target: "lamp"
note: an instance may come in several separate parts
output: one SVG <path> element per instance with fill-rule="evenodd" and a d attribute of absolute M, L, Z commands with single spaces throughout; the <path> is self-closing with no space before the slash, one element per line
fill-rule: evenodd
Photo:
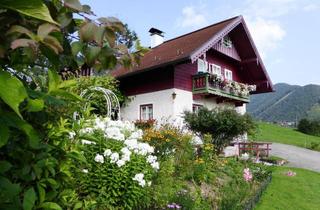
<path fill-rule="evenodd" d="M 172 94 L 172 99 L 174 100 L 175 99 L 177 94 L 174 92 Z"/>

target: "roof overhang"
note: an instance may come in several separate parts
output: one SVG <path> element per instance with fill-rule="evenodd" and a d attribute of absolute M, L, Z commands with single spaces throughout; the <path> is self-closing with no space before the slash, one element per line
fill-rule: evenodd
<path fill-rule="evenodd" d="M 254 42 L 247 26 L 242 16 L 238 16 L 222 30 L 201 46 L 193 52 L 191 53 L 190 58 L 192 62 L 194 62 L 199 58 L 203 56 L 205 56 L 206 52 L 209 50 L 216 44 L 225 36 L 231 32 L 234 29 L 241 24 L 247 36 L 251 46 L 256 56 L 252 61 L 243 61 L 246 62 L 256 62 L 260 67 L 262 71 L 266 78 L 266 80 L 264 81 L 267 85 L 267 89 L 263 89 L 256 93 L 269 92 L 274 91 L 274 88 L 271 80 L 267 72 L 260 55 Z"/>

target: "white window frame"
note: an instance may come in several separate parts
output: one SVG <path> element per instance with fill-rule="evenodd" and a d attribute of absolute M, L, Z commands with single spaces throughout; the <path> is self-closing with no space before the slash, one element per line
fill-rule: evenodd
<path fill-rule="evenodd" d="M 153 118 L 153 104 L 144 104 L 140 105 L 140 120 L 152 120 Z"/>
<path fill-rule="evenodd" d="M 221 76 L 222 74 L 221 66 L 215 64 L 211 64 L 210 73 L 215 74 Z"/>
<path fill-rule="evenodd" d="M 232 48 L 232 41 L 229 36 L 225 36 L 224 38 L 223 36 L 222 42 L 224 47 L 228 48 Z"/>
<path fill-rule="evenodd" d="M 224 69 L 224 76 L 226 80 L 232 81 L 233 80 L 233 76 L 232 71 L 228 69 Z"/>
<path fill-rule="evenodd" d="M 198 59 L 197 62 L 198 72 L 207 72 L 208 70 L 208 65 L 207 61 L 206 61 L 202 59 Z"/>
<path fill-rule="evenodd" d="M 196 113 L 202 108 L 203 108 L 203 105 L 201 104 L 192 104 L 192 110 L 195 114 Z"/>

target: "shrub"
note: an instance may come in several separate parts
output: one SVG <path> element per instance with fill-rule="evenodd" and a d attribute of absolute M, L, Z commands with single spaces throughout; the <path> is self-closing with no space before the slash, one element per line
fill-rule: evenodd
<path fill-rule="evenodd" d="M 311 135 L 320 136 L 320 121 L 304 119 L 303 119 L 299 121 L 298 126 L 298 130 L 301 132 Z"/>
<path fill-rule="evenodd" d="M 320 143 L 316 142 L 312 142 L 311 141 L 310 146 L 306 147 L 309 149 L 313 150 L 320 151 Z"/>
<path fill-rule="evenodd" d="M 195 132 L 200 133 L 202 136 L 206 134 L 210 134 L 213 138 L 212 142 L 215 146 L 217 152 L 221 152 L 223 148 L 229 144 L 236 136 L 242 135 L 246 133 L 251 134 L 255 131 L 256 126 L 254 122 L 250 116 L 246 114 L 242 115 L 238 114 L 235 110 L 231 109 L 217 109 L 209 110 L 206 108 L 201 108 L 197 113 L 189 112 L 184 112 L 184 118 L 186 122 L 188 128 Z"/>
<path fill-rule="evenodd" d="M 114 78 L 110 76 L 106 75 L 102 76 L 98 76 L 84 77 L 77 78 L 77 81 L 76 85 L 69 89 L 70 92 L 80 95 L 82 92 L 90 87 L 101 87 L 113 91 L 117 97 L 119 101 L 119 103 L 123 103 L 126 99 L 124 95 L 122 94 L 118 88 L 118 81 Z M 103 93 L 97 92 L 95 92 L 87 102 L 90 103 L 91 107 L 94 108 L 94 112 L 95 114 L 104 115 L 107 113 L 106 101 L 103 95 Z"/>
<path fill-rule="evenodd" d="M 137 128 L 144 130 L 153 128 L 156 123 L 156 120 L 152 119 L 148 119 L 150 120 L 136 120 L 134 123 Z"/>
<path fill-rule="evenodd" d="M 132 123 L 117 121 L 112 121 L 106 118 L 97 118 L 84 121 L 76 133 L 70 135 L 75 137 L 75 147 L 79 149 L 82 155 L 86 158 L 86 162 L 78 162 L 75 177 L 78 184 L 77 191 L 80 198 L 84 200 L 86 208 L 109 209 L 119 208 L 124 209 L 132 209 L 148 205 L 150 198 L 148 190 L 151 185 L 151 181 L 155 173 L 159 168 L 159 164 L 156 156 L 153 156 L 154 148 L 147 143 L 139 142 L 143 134 L 141 130 L 136 129 Z"/>

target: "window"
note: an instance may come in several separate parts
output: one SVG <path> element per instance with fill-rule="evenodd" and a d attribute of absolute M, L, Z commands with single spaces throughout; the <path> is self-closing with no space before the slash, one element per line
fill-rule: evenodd
<path fill-rule="evenodd" d="M 221 75 L 221 67 L 218 65 L 214 64 L 210 64 L 210 73 L 218 75 Z"/>
<path fill-rule="evenodd" d="M 151 104 L 147 104 L 145 105 L 140 105 L 140 120 L 149 120 L 153 119 L 153 105 Z"/>
<path fill-rule="evenodd" d="M 224 47 L 228 48 L 232 48 L 232 42 L 229 36 L 225 36 L 222 41 Z"/>
<path fill-rule="evenodd" d="M 200 110 L 198 109 L 200 109 L 204 106 L 203 105 L 195 104 L 193 104 L 192 109 L 193 112 L 196 113 Z"/>
<path fill-rule="evenodd" d="M 229 80 L 229 81 L 233 80 L 232 73 L 233 72 L 227 69 L 226 68 L 224 72 L 225 74 L 225 79 Z"/>
<path fill-rule="evenodd" d="M 207 72 L 207 67 L 208 63 L 205 61 L 201 59 L 198 59 L 197 62 L 198 68 L 198 72 Z"/>

